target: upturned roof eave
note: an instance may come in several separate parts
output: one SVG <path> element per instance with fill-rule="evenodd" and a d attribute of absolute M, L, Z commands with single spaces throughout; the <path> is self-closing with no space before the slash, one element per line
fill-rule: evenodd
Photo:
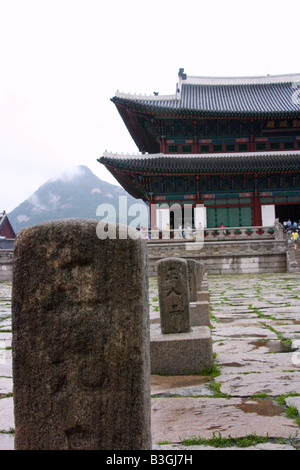
<path fill-rule="evenodd" d="M 265 172 L 300 171 L 300 151 L 292 152 L 258 152 L 246 154 L 198 154 L 192 155 L 188 154 L 174 155 L 170 154 L 136 155 L 122 155 L 105 153 L 98 161 L 106 166 L 110 166 L 110 171 L 117 172 L 115 171 L 138 173 L 158 173 L 162 174 L 171 173 L 215 173 L 248 172 L 248 173 L 261 172 Z"/>
<path fill-rule="evenodd" d="M 149 114 L 156 115 L 160 117 L 164 117 L 168 116 L 172 117 L 177 116 L 189 116 L 205 118 L 232 118 L 236 117 L 243 118 L 268 118 L 273 117 L 296 116 L 300 115 L 300 110 L 280 110 L 256 111 L 248 110 L 250 111 L 236 110 L 218 110 L 196 109 L 184 107 L 171 107 L 155 104 L 151 102 L 144 103 L 140 101 L 123 98 L 117 98 L 117 97 L 110 100 L 118 107 L 125 107 L 133 110 L 137 113 L 143 114 Z"/>

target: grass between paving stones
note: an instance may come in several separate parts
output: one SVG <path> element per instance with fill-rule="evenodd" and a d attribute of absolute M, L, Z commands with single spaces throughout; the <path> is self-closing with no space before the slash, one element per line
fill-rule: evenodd
<path fill-rule="evenodd" d="M 206 370 L 202 371 L 201 375 L 206 375 L 211 377 L 208 387 L 211 392 L 213 393 L 212 398 L 230 398 L 230 396 L 221 392 L 221 383 L 219 383 L 215 382 L 214 378 L 218 377 L 221 373 L 220 368 L 214 363 L 212 367 Z M 216 359 L 216 353 L 213 353 L 214 359 Z"/>
<path fill-rule="evenodd" d="M 184 439 L 181 443 L 186 446 L 194 446 L 198 445 L 209 446 L 217 448 L 228 448 L 232 447 L 245 448 L 253 446 L 260 444 L 269 443 L 278 444 L 291 445 L 296 448 L 297 447 L 297 443 L 296 439 L 292 438 L 271 438 L 267 435 L 268 436 L 259 436 L 255 434 L 249 435 L 244 437 L 240 437 L 234 438 L 230 436 L 228 437 L 224 437 L 219 433 L 217 436 L 214 432 L 211 438 L 206 439 L 199 437 L 193 437 L 189 439 Z"/>
<path fill-rule="evenodd" d="M 300 396 L 300 394 L 296 393 L 291 393 L 277 397 L 276 402 L 281 406 L 285 406 L 286 416 L 291 419 L 294 419 L 298 426 L 300 426 L 300 417 L 298 409 L 295 406 L 286 404 L 286 398 L 291 397 L 296 397 Z"/>
<path fill-rule="evenodd" d="M 259 318 L 269 319 L 274 320 L 276 320 L 276 318 L 271 315 L 266 315 L 261 312 L 259 308 L 255 307 L 254 308 L 252 304 L 249 304 L 248 308 L 254 313 L 257 314 Z"/>
<path fill-rule="evenodd" d="M 0 430 L 0 434 L 13 434 L 13 435 L 15 434 L 15 430 L 12 428 L 11 427 L 8 431 L 2 430 Z"/>
<path fill-rule="evenodd" d="M 220 320 L 215 316 L 213 312 L 214 310 L 212 306 L 210 306 L 210 319 L 217 323 L 220 323 Z M 210 327 L 211 325 L 211 329 L 214 329 L 215 327 L 214 328 L 211 324 Z"/>
<path fill-rule="evenodd" d="M 292 341 L 290 338 L 286 338 L 281 335 L 275 328 L 262 322 L 260 322 L 263 326 L 271 331 L 276 334 L 278 338 L 281 342 L 285 348 L 293 350 L 292 349 Z"/>
<path fill-rule="evenodd" d="M 0 394 L 0 400 L 3 399 L 7 398 L 11 398 L 13 397 L 13 393 L 9 393 L 5 394 Z"/>
<path fill-rule="evenodd" d="M 9 314 L 5 315 L 0 317 L 0 323 L 11 318 L 11 315 Z M 0 313 L 4 313 L 5 312 L 0 312 Z"/>

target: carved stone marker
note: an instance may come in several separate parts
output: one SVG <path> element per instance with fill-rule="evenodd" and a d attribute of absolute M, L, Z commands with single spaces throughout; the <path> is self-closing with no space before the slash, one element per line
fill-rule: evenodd
<path fill-rule="evenodd" d="M 157 264 L 157 274 L 159 299 L 161 322 L 161 330 L 163 334 L 182 333 L 190 332 L 190 321 L 189 304 L 190 300 L 189 296 L 188 275 L 188 268 L 187 263 L 185 260 L 178 258 L 168 258 L 160 260 Z"/>
<path fill-rule="evenodd" d="M 51 222 L 26 229 L 18 235 L 15 248 L 12 302 L 14 406 L 15 414 L 15 449 L 20 450 L 60 450 L 64 449 L 105 450 L 151 449 L 150 418 L 150 374 L 147 257 L 146 242 L 137 238 L 100 240 L 96 235 L 97 222 L 86 220 L 69 220 Z"/>
<path fill-rule="evenodd" d="M 196 266 L 196 261 L 192 259 L 187 259 L 188 269 L 188 280 L 189 284 L 190 302 L 196 302 L 197 300 L 197 273 L 199 276 L 199 272 L 196 271 L 197 267 Z"/>
<path fill-rule="evenodd" d="M 205 272 L 205 264 L 198 261 L 196 261 L 196 267 L 197 291 L 200 291 L 201 289 L 204 278 Z"/>
<path fill-rule="evenodd" d="M 191 326 L 210 326 L 210 310 L 209 295 L 207 298 L 207 293 L 204 294 L 205 297 L 203 297 L 203 287 L 207 291 L 208 288 L 207 281 L 205 281 L 205 264 L 195 260 L 196 282 L 196 296 L 192 298 L 196 299 L 190 303 Z"/>
<path fill-rule="evenodd" d="M 202 326 L 191 329 L 190 312 L 190 304 L 187 261 L 179 258 L 168 258 L 159 261 L 157 264 L 157 274 L 159 297 L 161 324 L 161 334 L 156 332 L 151 338 L 150 346 L 151 348 L 151 373 L 156 374 L 180 375 L 189 374 L 198 374 L 204 369 L 211 367 L 213 363 L 212 341 L 210 329 L 206 326 Z"/>
<path fill-rule="evenodd" d="M 205 270 L 205 266 L 204 263 L 198 262 L 197 261 L 198 279 L 199 283 L 197 293 L 197 299 L 195 300 L 202 302 L 208 302 L 209 304 L 210 298 L 209 291 L 208 289 L 207 274 Z"/>

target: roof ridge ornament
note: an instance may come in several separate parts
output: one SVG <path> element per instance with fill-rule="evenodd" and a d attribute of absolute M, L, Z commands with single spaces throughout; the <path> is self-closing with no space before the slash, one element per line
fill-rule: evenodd
<path fill-rule="evenodd" d="M 187 76 L 185 73 L 185 84 L 194 85 L 262 85 L 266 84 L 293 83 L 299 83 L 300 79 L 300 73 L 295 73 L 293 74 L 278 75 L 274 75 L 250 76 L 227 76 L 229 77 L 221 76 Z"/>

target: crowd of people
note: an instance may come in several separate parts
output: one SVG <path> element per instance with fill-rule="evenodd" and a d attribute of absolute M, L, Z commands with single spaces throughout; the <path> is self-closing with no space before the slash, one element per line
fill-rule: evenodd
<path fill-rule="evenodd" d="M 300 228 L 300 219 L 297 223 L 296 221 L 292 223 L 292 222 L 289 218 L 288 220 L 283 222 L 284 231 L 288 234 L 290 234 L 291 239 L 294 243 L 295 250 L 296 249 L 297 249 L 299 244 Z"/>

